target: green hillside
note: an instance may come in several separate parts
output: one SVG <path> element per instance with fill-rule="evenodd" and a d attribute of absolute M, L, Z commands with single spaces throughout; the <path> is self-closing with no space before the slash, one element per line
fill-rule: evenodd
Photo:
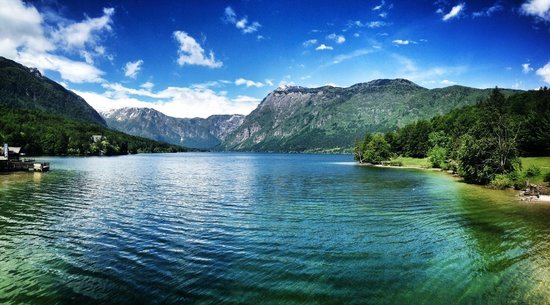
<path fill-rule="evenodd" d="M 0 113 L 0 143 L 7 143 L 11 146 L 20 146 L 27 155 L 118 155 L 132 153 L 159 152 L 176 152 L 187 151 L 183 147 L 174 145 L 164 144 L 149 139 L 132 136 L 116 131 L 108 129 L 100 124 L 65 118 L 37 110 L 29 110 L 17 108 L 7 108 L 3 107 Z M 92 140 L 92 135 L 101 135 L 102 139 L 96 142 Z"/>
<path fill-rule="evenodd" d="M 396 129 L 414 121 L 447 113 L 453 109 L 478 102 L 489 95 L 490 89 L 483 90 L 458 86 L 429 90 L 402 78 L 393 80 L 377 80 L 344 88 L 326 86 L 314 89 L 298 87 L 280 88 L 269 94 L 253 112 L 246 117 L 242 125 L 226 139 L 222 146 L 225 150 L 248 151 L 321 151 L 344 149 L 350 149 L 357 138 L 361 138 L 367 132 L 382 132 Z M 509 95 L 514 91 L 504 90 L 504 95 Z"/>
<path fill-rule="evenodd" d="M 66 89 L 59 84 L 41 75 L 37 69 L 26 67 L 16 62 L 0 56 L 0 107 L 7 107 L 38 110 L 58 115 L 67 118 L 90 122 L 94 122 L 101 125 L 106 125 L 102 117 L 89 105 L 81 97 Z"/>

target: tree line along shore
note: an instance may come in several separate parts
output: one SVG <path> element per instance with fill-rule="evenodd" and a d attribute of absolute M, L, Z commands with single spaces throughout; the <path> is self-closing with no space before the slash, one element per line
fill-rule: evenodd
<path fill-rule="evenodd" d="M 454 173 L 463 178 L 465 182 L 490 186 L 497 189 L 515 188 L 522 189 L 533 187 L 534 183 L 540 183 L 535 187 L 547 192 L 550 181 L 550 127 L 550 90 L 545 87 L 538 90 L 519 93 L 506 98 L 496 87 L 487 98 L 474 105 L 456 109 L 447 114 L 434 117 L 429 120 L 421 120 L 398 129 L 384 133 L 367 133 L 363 139 L 356 141 L 354 148 L 354 158 L 361 164 L 425 167 L 437 168 Z"/>

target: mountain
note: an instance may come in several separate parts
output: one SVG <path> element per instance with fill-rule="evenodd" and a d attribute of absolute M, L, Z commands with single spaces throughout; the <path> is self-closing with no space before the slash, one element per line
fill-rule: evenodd
<path fill-rule="evenodd" d="M 361 137 L 367 132 L 381 132 L 396 129 L 416 120 L 428 118 L 446 113 L 453 109 L 463 106 L 473 104 L 487 97 L 492 89 L 479 89 L 457 86 L 429 90 L 405 79 L 381 79 L 344 88 L 328 86 L 317 88 L 308 88 L 292 86 L 278 88 L 267 96 L 252 113 L 247 116 L 241 126 L 226 138 L 221 147 L 226 150 L 235 151 L 320 151 L 339 150 L 351 148 L 355 140 Z M 502 90 L 506 95 L 510 95 L 512 90 Z"/>
<path fill-rule="evenodd" d="M 234 131 L 244 121 L 244 116 L 240 115 L 214 115 L 205 119 L 201 118 L 191 118 L 193 119 L 171 117 L 153 109 L 147 108 L 123 108 L 101 113 L 109 127 L 124 132 L 134 135 L 148 138 L 163 142 L 180 145 L 191 148 L 206 149 L 212 149 L 219 145 L 226 138 L 228 134 Z"/>
<path fill-rule="evenodd" d="M 81 97 L 66 89 L 59 84 L 43 76 L 37 69 L 26 67 L 14 61 L 0 57 L 0 106 L 5 107 L 42 111 L 57 115 L 66 118 L 95 123 L 105 126 L 106 124 L 102 117 Z"/>

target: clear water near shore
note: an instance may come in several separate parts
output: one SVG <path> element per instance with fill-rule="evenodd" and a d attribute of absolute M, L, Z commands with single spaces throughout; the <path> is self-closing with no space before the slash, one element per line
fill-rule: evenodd
<path fill-rule="evenodd" d="M 349 155 L 219 154 L 202 153 L 140 155 L 106 158 L 43 158 L 53 166 L 50 173 L 0 175 L 0 303 L 71 304 L 97 303 L 130 304 L 139 303 L 234 304 L 550 304 L 550 205 L 522 204 L 506 193 L 489 191 L 457 182 L 443 174 L 424 171 L 357 167 Z"/>

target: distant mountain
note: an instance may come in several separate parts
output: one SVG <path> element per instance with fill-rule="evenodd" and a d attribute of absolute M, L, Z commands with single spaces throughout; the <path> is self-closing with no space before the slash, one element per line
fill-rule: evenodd
<path fill-rule="evenodd" d="M 457 86 L 429 90 L 405 79 L 382 79 L 358 84 L 345 88 L 326 86 L 312 89 L 301 87 L 281 87 L 270 93 L 233 133 L 229 135 L 222 144 L 223 149 L 233 151 L 325 151 L 334 149 L 338 150 L 352 147 L 355 139 L 362 137 L 366 132 L 389 131 L 417 120 L 444 114 L 455 108 L 476 103 L 489 95 L 491 89 L 479 89 Z M 505 95 L 512 94 L 512 90 L 502 90 Z"/>
<path fill-rule="evenodd" d="M 205 119 L 201 118 L 191 118 L 193 119 L 171 117 L 153 109 L 147 108 L 123 108 L 101 113 L 109 127 L 123 132 L 156 140 L 162 142 L 180 145 L 191 148 L 206 149 L 212 149 L 219 145 L 226 138 L 228 134 L 234 131 L 244 121 L 244 116 L 240 115 L 214 115 Z"/>
<path fill-rule="evenodd" d="M 59 84 L 43 76 L 37 69 L 26 67 L 14 61 L 0 57 L 0 106 L 7 107 L 30 110 L 37 110 L 47 112 L 61 117 L 99 124 L 105 126 L 106 124 L 102 117 L 81 97 L 66 89 Z"/>

